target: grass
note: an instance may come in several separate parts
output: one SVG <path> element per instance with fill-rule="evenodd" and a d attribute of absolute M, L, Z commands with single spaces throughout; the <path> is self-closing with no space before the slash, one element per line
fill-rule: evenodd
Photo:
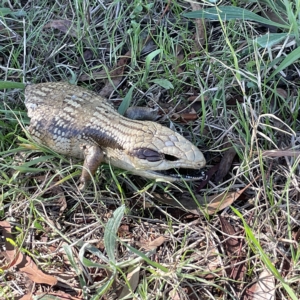
<path fill-rule="evenodd" d="M 95 299 L 125 296 L 141 299 L 243 299 L 265 269 L 274 280 L 273 289 L 277 299 L 299 299 L 300 254 L 299 241 L 300 224 L 299 184 L 300 180 L 299 157 L 300 126 L 299 109 L 300 105 L 298 72 L 299 66 L 299 34 L 298 30 L 300 2 L 274 1 L 256 2 L 235 1 L 236 6 L 257 13 L 267 4 L 282 13 L 283 19 L 291 21 L 266 38 L 266 28 L 250 19 L 242 21 L 235 18 L 222 22 L 222 13 L 206 23 L 206 42 L 202 49 L 196 46 L 194 20 L 182 16 L 192 9 L 187 1 L 124 1 L 102 2 L 90 0 L 86 2 L 77 1 L 71 6 L 69 1 L 34 1 L 11 4 L 8 0 L 0 8 L 0 88 L 0 192 L 0 218 L 11 223 L 15 248 L 32 258 L 40 270 L 58 279 L 58 284 L 52 287 L 43 282 L 34 284 L 22 273 L 6 266 L 2 241 L 0 251 L 0 298 L 11 300 L 31 292 L 35 295 L 42 292 L 58 296 L 64 293 L 80 299 Z M 108 96 L 117 109 L 125 95 L 135 105 L 159 107 L 162 118 L 158 121 L 186 136 L 206 154 L 208 171 L 213 169 L 226 154 L 228 143 L 235 149 L 237 154 L 222 182 L 216 183 L 213 176 L 206 186 L 199 190 L 198 183 L 182 182 L 171 184 L 146 180 L 106 165 L 101 166 L 88 189 L 78 192 L 77 183 L 82 166 L 79 161 L 65 157 L 34 144 L 25 131 L 29 121 L 24 104 L 22 85 L 28 83 L 71 80 L 98 92 L 104 87 L 106 78 L 116 86 Z M 251 185 L 232 206 L 209 216 L 204 207 L 198 215 L 190 208 L 199 198 L 243 189 L 247 184 Z M 132 54 L 125 68 L 123 81 L 118 82 L 108 74 L 130 49 Z M 197 112 L 197 118 L 187 122 L 180 121 L 181 112 Z M 240 246 L 237 252 L 231 253 L 230 239 L 236 236 Z M 235 270 L 232 261 L 244 268 L 241 277 L 233 277 Z M 235 231 L 223 228 L 219 218 L 225 218 Z M 265 156 L 267 150 L 283 151 L 276 156 Z M 295 151 L 295 156 L 288 155 L 286 149 Z M 177 202 L 183 203 L 180 209 L 173 204 Z M 229 6 L 234 4 L 228 1 L 221 4 Z"/>

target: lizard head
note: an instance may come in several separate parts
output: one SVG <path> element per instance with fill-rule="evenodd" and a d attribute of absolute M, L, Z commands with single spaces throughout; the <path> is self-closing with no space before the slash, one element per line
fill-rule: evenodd
<path fill-rule="evenodd" d="M 201 151 L 184 137 L 170 129 L 154 122 L 141 122 L 141 129 L 136 134 L 135 139 L 131 136 L 131 140 L 124 143 L 123 150 L 117 149 L 106 149 L 106 156 L 108 161 L 113 165 L 132 172 L 133 173 L 146 178 L 161 179 L 168 181 L 174 181 L 182 179 L 189 180 L 196 180 L 203 179 L 203 173 L 200 169 L 204 167 L 206 163 L 205 159 Z"/>

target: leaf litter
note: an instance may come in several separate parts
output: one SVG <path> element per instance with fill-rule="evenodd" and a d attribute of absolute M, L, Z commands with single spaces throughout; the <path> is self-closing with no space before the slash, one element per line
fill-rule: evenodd
<path fill-rule="evenodd" d="M 16 248 L 12 243 L 13 239 L 11 232 L 11 225 L 6 221 L 0 221 L 0 228 L 4 237 L 5 241 L 5 246 L 6 250 L 3 253 L 6 257 L 8 261 L 7 265 L 0 267 L 4 270 L 7 270 L 13 267 L 17 267 L 18 270 L 24 274 L 31 280 L 36 283 L 40 283 L 50 285 L 52 286 L 57 284 L 57 279 L 53 276 L 47 274 L 40 270 L 32 259 L 28 255 L 24 255 L 21 250 Z"/>
<path fill-rule="evenodd" d="M 242 248 L 242 234 L 237 239 L 235 230 L 227 220 L 223 217 L 219 219 L 220 227 L 223 230 L 219 232 L 222 239 L 219 244 L 224 245 L 225 252 L 220 251 L 220 246 L 208 243 L 218 239 L 218 236 L 214 236 L 210 231 L 212 229 L 207 222 L 203 222 L 202 217 L 206 212 L 211 218 L 213 225 L 214 215 L 224 209 L 228 209 L 233 204 L 242 205 L 241 201 L 235 203 L 247 189 L 254 191 L 259 188 L 253 183 L 239 190 L 219 191 L 214 190 L 210 195 L 205 197 L 200 194 L 200 188 L 204 188 L 208 183 L 210 187 L 214 187 L 212 183 L 224 181 L 225 176 L 232 176 L 229 172 L 235 153 L 232 148 L 225 152 L 219 165 L 214 165 L 209 169 L 210 173 L 207 180 L 197 185 L 195 199 L 186 193 L 181 193 L 181 197 L 169 197 L 171 193 L 163 193 L 158 196 L 154 192 L 136 193 L 136 190 L 130 188 L 134 186 L 138 181 L 130 182 L 125 189 L 128 193 L 134 194 L 133 199 L 128 198 L 128 206 L 136 213 L 141 207 L 139 203 L 153 198 L 148 195 L 156 197 L 160 202 L 172 206 L 179 207 L 180 209 L 171 210 L 168 205 L 163 213 L 161 208 L 147 202 L 147 207 L 143 212 L 143 217 L 148 218 L 146 222 L 139 220 L 137 225 L 120 225 L 120 237 L 125 239 L 137 241 L 136 245 L 144 249 L 162 249 L 161 256 L 157 255 L 153 259 L 172 266 L 179 262 L 174 255 L 174 250 L 176 254 L 176 247 L 169 249 L 171 241 L 175 245 L 180 244 L 180 249 L 192 249 L 201 253 L 194 262 L 193 268 L 200 272 L 197 276 L 201 277 L 207 270 L 214 270 L 206 278 L 215 278 L 210 276 L 213 274 L 217 276 L 222 276 L 222 269 L 220 272 L 219 267 L 227 259 L 232 259 L 232 263 L 230 267 L 226 266 L 227 277 L 225 279 L 243 280 L 245 263 L 240 261 L 243 257 Z M 116 87 L 120 86 L 127 77 L 126 70 L 130 67 L 129 62 L 131 58 L 130 50 L 123 56 L 121 55 L 116 65 L 110 70 L 106 69 L 101 71 L 91 72 L 90 75 L 79 75 L 79 81 L 95 79 L 103 79 L 104 83 L 103 96 L 109 96 L 115 91 Z M 98 222 L 98 217 L 93 220 L 86 212 L 91 213 L 86 209 L 92 202 L 91 207 L 99 209 L 92 195 L 88 192 L 85 198 L 81 199 L 80 207 L 81 211 L 74 209 L 73 222 L 73 226 L 77 226 L 86 222 Z M 129 285 L 124 288 L 120 295 L 129 296 L 131 292 L 136 290 L 138 284 L 140 279 L 143 275 L 142 269 L 138 266 L 135 270 L 126 272 Z M 60 31 L 71 37 L 79 36 L 77 30 L 73 25 L 71 21 L 55 20 L 47 24 L 44 28 L 52 28 Z M 197 19 L 196 21 L 197 33 L 194 37 L 193 51 L 198 52 L 202 51 L 204 46 L 203 41 L 207 39 L 205 35 L 209 33 L 206 29 L 206 24 L 203 20 Z M 296 158 L 300 155 L 296 147 L 286 150 L 270 150 L 254 153 L 258 155 L 262 154 L 263 157 L 271 157 L 292 156 Z M 197 126 L 197 121 L 199 108 L 195 111 L 178 113 L 178 121 L 184 123 Z M 178 47 L 177 65 L 173 65 L 173 68 L 177 70 L 177 75 L 185 75 L 185 67 L 183 49 Z M 117 189 L 113 189 L 106 194 L 104 190 L 98 193 L 102 198 L 108 200 L 105 204 L 110 208 L 115 209 L 115 203 L 111 195 L 115 195 Z M 59 216 L 66 212 L 66 204 L 70 202 L 70 195 L 75 198 L 72 193 L 62 194 L 62 209 Z M 170 288 L 169 298 L 177 299 L 181 295 L 179 289 L 174 289 Z M 194 287 L 190 283 L 187 287 L 179 287 L 192 297 Z M 166 220 L 173 220 L 175 226 L 170 226 L 173 230 L 178 229 L 175 234 L 167 234 L 170 229 L 166 223 Z M 173 5 L 169 0 L 160 18 L 166 15 Z M 208 260 L 202 269 L 198 269 L 200 264 L 201 257 L 207 255 Z M 269 290 L 272 290 L 273 283 L 264 282 L 263 272 L 259 277 L 265 286 L 269 286 Z M 83 53 L 83 59 L 88 60 L 94 58 L 90 51 Z M 256 285 L 254 294 L 262 294 L 263 288 Z M 171 277 L 167 279 L 175 286 L 180 282 Z M 196 95 L 200 92 L 196 89 L 189 89 L 190 94 Z M 293 262 L 289 262 L 286 271 L 286 275 L 292 268 Z M 244 103 L 243 97 L 239 98 L 235 97 L 234 102 Z M 200 244 L 200 240 L 205 235 L 208 242 Z M 268 168 L 268 178 L 273 176 L 271 167 Z M 211 251 L 204 252 L 202 247 L 207 247 L 209 244 Z M 183 269 L 186 274 L 190 274 L 190 269 L 184 266 Z M 154 240 L 148 238 L 149 231 L 155 236 Z M 197 11 L 200 7 L 193 3 L 192 9 Z M 187 55 L 189 59 L 195 58 L 195 53 Z M 180 231 L 183 227 L 186 232 L 186 238 Z M 156 211 L 160 210 L 160 216 L 156 212 L 152 214 L 153 206 Z M 124 253 L 124 249 L 117 252 L 121 257 Z M 98 237 L 92 241 L 99 244 L 99 235 Z M 295 234 L 295 240 L 298 240 L 299 230 Z M 120 186 L 124 187 L 124 182 L 122 177 Z M 132 222 L 137 221 L 133 218 L 127 217 Z M 146 228 L 145 232 L 141 230 L 142 225 Z M 57 191 L 52 193 L 59 195 L 61 191 Z M 70 296 L 67 294 L 60 296 L 69 298 Z M 85 238 L 78 234 L 77 239 Z M 201 287 L 196 291 L 201 294 Z M 109 184 L 104 188 L 109 190 Z M 151 223 L 152 225 L 148 227 L 147 222 Z M 156 51 L 154 47 L 149 51 Z M 86 199 L 93 199 L 90 203 Z M 98 247 L 105 252 L 105 248 Z M 240 272 L 238 263 L 242 267 Z M 219 146 L 218 151 L 223 150 Z M 234 185 L 227 185 L 226 187 L 231 187 Z M 67 210 L 66 215 L 71 214 Z M 196 219 L 198 223 L 192 223 Z M 280 93 L 284 96 L 283 92 L 277 91 Z M 76 200 L 71 203 L 80 202 Z M 186 82 L 182 82 L 183 87 Z M 213 280 L 209 281 L 213 285 Z M 207 130 L 206 134 L 211 133 Z M 185 238 L 188 242 L 184 243 Z M 212 179 L 215 175 L 215 181 Z M 177 110 L 174 114 L 176 117 Z M 177 216 L 180 221 L 176 220 Z M 165 236 L 169 236 L 166 240 Z M 189 248 L 191 244 L 193 247 Z"/>

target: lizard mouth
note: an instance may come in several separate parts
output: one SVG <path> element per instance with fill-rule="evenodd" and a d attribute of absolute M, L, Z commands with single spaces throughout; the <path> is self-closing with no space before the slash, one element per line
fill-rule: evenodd
<path fill-rule="evenodd" d="M 163 176 L 161 177 L 170 177 L 174 179 L 172 180 L 178 180 L 182 179 L 187 180 L 205 180 L 207 176 L 205 172 L 202 170 L 183 168 L 179 168 L 177 169 L 171 169 L 165 170 L 155 171 L 156 174 L 159 174 Z"/>

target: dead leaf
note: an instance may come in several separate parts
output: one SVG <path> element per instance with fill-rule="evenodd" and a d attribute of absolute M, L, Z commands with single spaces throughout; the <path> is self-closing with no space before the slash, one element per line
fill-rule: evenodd
<path fill-rule="evenodd" d="M 246 295 L 247 296 L 242 299 L 255 300 L 274 300 L 275 298 L 275 279 L 273 275 L 268 271 L 270 270 L 265 269 L 260 275 L 258 281 L 253 285 L 246 291 Z"/>
<path fill-rule="evenodd" d="M 276 88 L 276 91 L 282 98 L 287 99 L 288 98 L 288 94 L 287 91 L 281 88 Z"/>
<path fill-rule="evenodd" d="M 300 242 L 300 229 L 298 229 L 297 232 L 293 232 L 293 236 L 294 240 L 298 243 Z"/>
<path fill-rule="evenodd" d="M 65 195 L 63 189 L 58 185 L 53 185 L 49 191 L 50 192 L 55 195 L 60 197 L 54 202 L 59 206 L 59 215 L 63 215 L 62 214 L 65 210 L 67 208 L 67 204 Z"/>
<path fill-rule="evenodd" d="M 197 191 L 198 192 L 206 186 L 213 176 L 217 171 L 219 168 L 219 164 L 215 165 L 209 169 L 206 173 L 206 178 L 200 182 L 196 189 Z"/>
<path fill-rule="evenodd" d="M 24 147 L 25 149 L 34 150 L 39 150 L 39 148 L 33 145 L 20 143 L 18 144 L 20 147 Z"/>
<path fill-rule="evenodd" d="M 267 151 L 263 151 L 262 154 L 263 157 L 281 157 L 286 156 L 295 157 L 295 158 L 299 156 L 300 155 L 300 151 L 292 150 L 265 150 Z"/>
<path fill-rule="evenodd" d="M 223 193 L 221 194 L 204 197 L 196 195 L 196 199 L 198 203 L 194 201 L 189 197 L 180 196 L 180 200 L 176 201 L 172 196 L 171 198 L 168 194 L 164 194 L 154 193 L 152 194 L 157 200 L 163 203 L 183 209 L 191 212 L 197 215 L 203 214 L 199 208 L 200 206 L 204 210 L 210 215 L 214 214 L 228 206 L 229 206 L 242 194 L 245 189 L 241 190 L 243 191 Z"/>
<path fill-rule="evenodd" d="M 57 284 L 57 280 L 55 277 L 46 274 L 40 270 L 39 270 L 37 266 L 29 256 L 23 256 L 23 260 L 22 261 L 18 266 L 18 267 L 20 271 L 25 273 L 30 279 L 36 283 L 38 283 L 47 284 L 52 286 Z"/>
<path fill-rule="evenodd" d="M 206 279 L 212 279 L 222 275 L 222 269 L 221 271 L 220 264 L 220 257 L 222 257 L 222 256 L 217 249 L 213 245 L 208 251 L 207 255 L 205 256 L 207 257 L 206 262 L 206 269 L 197 276 L 199 276 Z M 216 269 L 220 268 L 219 270 Z"/>
<path fill-rule="evenodd" d="M 270 10 L 262 10 L 261 12 L 263 17 L 280 24 L 285 25 L 288 23 L 287 16 L 283 14 L 279 14 L 274 12 Z M 263 24 L 263 26 L 268 28 L 271 34 L 272 33 L 276 33 L 278 30 L 278 28 L 279 27 L 268 24 Z"/>
<path fill-rule="evenodd" d="M 237 103 L 244 103 L 244 99 L 243 96 L 239 95 L 232 95 L 231 97 L 226 100 L 226 104 L 231 105 L 237 105 Z"/>
<path fill-rule="evenodd" d="M 31 292 L 29 293 L 28 293 L 20 298 L 17 299 L 19 300 L 32 300 L 33 299 L 32 296 L 33 296 Z"/>
<path fill-rule="evenodd" d="M 125 117 L 126 117 L 133 120 L 143 120 L 156 121 L 159 117 L 158 110 L 157 108 L 143 107 L 136 106 L 132 106 L 127 109 L 125 113 Z"/>
<path fill-rule="evenodd" d="M 220 163 L 219 168 L 216 174 L 215 179 L 216 184 L 218 184 L 222 182 L 224 177 L 226 176 L 230 169 L 232 165 L 233 160 L 236 155 L 236 151 L 234 147 L 232 147 L 231 143 L 227 141 L 223 146 L 225 149 L 228 148 L 228 150 L 226 150 L 222 158 Z"/>
<path fill-rule="evenodd" d="M 220 216 L 219 217 L 222 229 L 222 231 L 227 235 L 224 235 L 226 250 L 228 255 L 231 254 L 236 254 L 239 249 L 240 249 L 241 245 L 238 239 L 233 236 L 237 234 L 236 233 L 233 227 L 224 217 Z"/>
<path fill-rule="evenodd" d="M 184 122 L 193 121 L 198 119 L 198 117 L 197 113 L 184 113 L 180 114 L 180 119 Z"/>
<path fill-rule="evenodd" d="M 292 261 L 292 257 L 290 256 L 285 256 L 283 259 L 282 265 L 281 274 L 282 277 L 286 277 L 289 273 L 291 270 L 293 265 Z"/>
<path fill-rule="evenodd" d="M 131 58 L 131 51 L 128 51 L 127 53 L 120 58 L 118 62 L 116 67 L 109 74 L 110 80 L 106 78 L 106 82 L 99 95 L 103 97 L 108 98 L 109 96 L 115 89 L 120 83 L 122 81 L 123 77 L 124 70 L 127 65 L 128 62 Z"/>
<path fill-rule="evenodd" d="M 161 236 L 157 238 L 152 241 L 147 243 L 148 242 L 141 242 L 137 243 L 138 245 L 139 246 L 147 251 L 149 251 L 153 250 L 158 247 L 162 245 L 165 241 L 166 240 L 165 237 Z"/>
<path fill-rule="evenodd" d="M 241 254 L 241 250 L 243 245 L 241 240 L 235 237 L 236 232 L 232 225 L 223 217 L 219 216 L 220 221 L 223 233 L 226 233 L 223 235 L 225 246 L 226 252 L 230 262 L 231 266 L 230 268 L 226 268 L 227 275 L 232 279 L 236 281 L 240 281 L 243 280 L 246 270 L 246 266 L 245 262 L 243 263 L 239 263 L 245 259 Z"/>
<path fill-rule="evenodd" d="M 203 197 L 198 195 L 196 195 L 197 204 L 190 196 L 186 196 L 183 194 L 177 198 L 181 200 L 176 200 L 176 198 L 172 197 L 166 193 L 165 194 L 157 193 L 153 193 L 154 198 L 163 203 L 173 206 L 178 207 L 184 210 L 187 210 L 194 214 L 199 215 L 203 214 L 201 210 L 205 210 L 210 216 L 225 208 L 229 206 L 241 196 L 252 184 L 251 182 L 241 190 L 236 192 L 225 192 L 220 194 Z M 261 175 L 259 175 L 252 181 L 256 181 Z"/>
<path fill-rule="evenodd" d="M 59 186 L 60 180 L 59 176 L 55 176 L 53 180 L 53 185 L 48 187 L 44 192 L 43 194 L 47 194 L 54 199 L 48 205 L 44 205 L 44 207 L 50 207 L 52 215 L 54 215 L 58 209 L 59 211 L 58 213 L 60 217 L 67 207 L 67 204 L 65 195 L 64 191 L 60 185 Z M 40 175 L 40 176 L 33 175 L 34 179 L 40 184 L 44 187 L 49 180 L 48 176 L 50 175 L 48 174 L 44 175 Z"/>
<path fill-rule="evenodd" d="M 181 300 L 181 298 L 179 294 L 176 289 L 174 289 L 169 292 L 169 296 L 171 300 Z"/>
<path fill-rule="evenodd" d="M 188 59 L 190 60 L 195 56 L 197 52 L 202 51 L 204 43 L 206 42 L 206 35 L 205 24 L 206 24 L 204 19 L 195 19 L 196 27 L 196 33 L 195 33 L 193 38 L 195 42 L 193 45 L 192 49 L 192 53 L 188 55 Z M 176 48 L 176 65 L 173 66 L 175 70 L 176 74 L 180 74 L 184 72 L 185 66 L 185 62 L 186 56 L 182 48 L 179 44 Z M 198 10 L 200 10 L 202 6 L 194 2 L 190 2 L 193 11 Z"/>
<path fill-rule="evenodd" d="M 196 42 L 193 48 L 193 50 L 194 52 L 198 50 L 198 51 L 203 49 L 203 46 L 206 40 L 206 34 L 205 36 L 206 31 L 205 26 L 205 20 L 203 19 L 195 19 L 196 25 L 196 29 L 195 42 Z M 203 7 L 199 4 L 194 2 L 190 2 L 190 4 L 192 8 L 193 11 L 197 11 L 202 9 Z"/>
<path fill-rule="evenodd" d="M 78 58 L 77 65 L 81 65 L 85 63 L 88 59 L 89 60 L 93 58 L 93 51 L 89 49 L 85 50 L 82 56 L 83 57 L 80 57 Z"/>
<path fill-rule="evenodd" d="M 124 238 L 130 238 L 128 239 L 132 238 L 132 232 L 131 234 L 129 225 L 125 224 L 122 224 L 118 229 L 118 236 Z"/>
<path fill-rule="evenodd" d="M 8 269 L 14 266 L 18 268 L 22 272 L 26 274 L 33 282 L 47 284 L 52 286 L 57 284 L 57 280 L 55 277 L 46 274 L 40 270 L 38 268 L 31 258 L 27 255 L 23 255 L 20 251 L 15 249 L 14 246 L 7 240 L 13 240 L 13 237 L 11 233 L 11 227 L 9 223 L 5 221 L 0 221 L 0 229 L 2 226 L 2 235 L 4 236 L 6 249 L 4 254 L 9 262 L 9 266 L 2 266 L 1 269 Z"/>
<path fill-rule="evenodd" d="M 235 192 L 225 192 L 221 194 L 208 196 L 209 197 L 197 197 L 198 200 L 204 204 L 205 202 L 207 205 L 207 211 L 209 215 L 215 214 L 217 212 L 229 206 L 235 201 L 239 198 L 246 188 L 243 189 L 243 190 Z"/>
<path fill-rule="evenodd" d="M 43 29 L 48 28 L 54 28 L 60 30 L 60 31 L 69 35 L 73 37 L 77 37 L 77 31 L 72 22 L 72 21 L 64 19 L 62 20 L 53 20 L 48 23 L 45 25 L 44 25 Z"/>
<path fill-rule="evenodd" d="M 118 299 L 123 299 L 124 297 L 132 295 L 132 294 L 136 289 L 138 285 L 140 277 L 140 265 L 139 265 L 136 267 L 131 271 L 127 274 L 127 278 L 128 282 L 126 283 L 119 296 Z M 130 286 L 130 288 L 128 287 Z M 128 285 L 129 283 L 129 286 Z"/>

